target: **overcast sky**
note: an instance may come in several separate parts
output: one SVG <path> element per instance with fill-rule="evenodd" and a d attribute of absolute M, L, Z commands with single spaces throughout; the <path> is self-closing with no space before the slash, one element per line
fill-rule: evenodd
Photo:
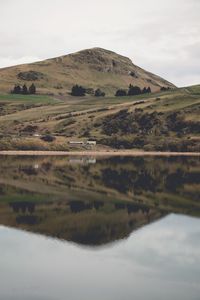
<path fill-rule="evenodd" d="M 131 58 L 134 63 L 169 80 L 179 86 L 195 84 L 200 84 L 200 0 L 75 0 L 0 0 L 0 67 L 40 60 L 66 54 L 87 48 L 100 47 L 115 51 Z"/>

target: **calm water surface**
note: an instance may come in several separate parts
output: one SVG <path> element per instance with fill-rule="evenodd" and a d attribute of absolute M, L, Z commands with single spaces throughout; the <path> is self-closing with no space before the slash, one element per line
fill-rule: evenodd
<path fill-rule="evenodd" d="M 199 300 L 200 288 L 200 160 L 196 158 L 107 158 L 103 159 L 85 158 L 72 159 L 68 158 L 5 157 L 0 160 L 0 299 L 5 300 L 80 300 L 119 300 L 123 299 L 160 300 L 176 299 L 185 300 Z"/>

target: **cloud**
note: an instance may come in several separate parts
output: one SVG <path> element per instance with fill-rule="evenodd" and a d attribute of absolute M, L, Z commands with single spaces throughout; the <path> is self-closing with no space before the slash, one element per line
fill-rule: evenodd
<path fill-rule="evenodd" d="M 200 83 L 198 54 L 200 49 L 200 31 L 199 10 L 200 2 L 196 0 L 189 1 L 185 0 L 168 1 L 160 0 L 118 0 L 95 0 L 76 0 L 72 1 L 56 0 L 21 0 L 15 1 L 1 0 L 0 5 L 1 16 L 0 21 L 1 46 L 0 51 L 0 67 L 21 62 L 28 62 L 27 57 L 32 57 L 37 60 L 61 55 L 87 48 L 98 46 L 118 52 L 129 57 L 138 65 L 162 76 L 178 85 L 185 85 L 195 83 Z"/>

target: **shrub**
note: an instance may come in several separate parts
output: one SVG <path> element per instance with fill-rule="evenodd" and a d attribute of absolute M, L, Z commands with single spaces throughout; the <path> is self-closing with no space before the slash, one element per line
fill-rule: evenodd
<path fill-rule="evenodd" d="M 99 89 L 98 88 L 95 92 L 95 97 L 105 97 L 105 92 L 104 92 Z"/>
<path fill-rule="evenodd" d="M 56 138 L 53 136 L 49 134 L 46 135 L 41 137 L 41 141 L 42 140 L 46 142 L 53 142 Z"/>
<path fill-rule="evenodd" d="M 31 94 L 35 94 L 36 92 L 36 88 L 34 84 L 32 84 L 29 88 L 29 93 Z"/>
<path fill-rule="evenodd" d="M 86 89 L 81 86 L 77 85 L 76 85 L 72 87 L 71 94 L 73 96 L 85 96 L 86 92 Z"/>
<path fill-rule="evenodd" d="M 11 90 L 11 93 L 14 94 L 21 94 L 22 93 L 22 89 L 20 85 L 15 85 L 13 90 Z"/>
<path fill-rule="evenodd" d="M 150 87 L 148 87 L 146 92 L 149 93 L 151 93 L 152 92 Z"/>
<path fill-rule="evenodd" d="M 34 84 L 32 84 L 28 89 L 25 83 L 22 88 L 20 85 L 15 85 L 14 87 L 12 91 L 11 89 L 11 93 L 14 94 L 24 94 L 22 95 L 35 94 L 36 92 L 36 88 Z"/>
<path fill-rule="evenodd" d="M 142 94 L 142 89 L 141 91 L 140 87 L 136 86 L 134 86 L 130 84 L 128 94 L 130 96 L 134 95 L 138 95 Z"/>
<path fill-rule="evenodd" d="M 138 86 L 134 86 L 130 84 L 128 94 L 130 96 L 138 95 L 142 94 L 151 93 L 151 89 L 149 86 L 148 88 L 144 87 L 143 90 L 139 87 Z"/>
<path fill-rule="evenodd" d="M 17 77 L 21 80 L 29 81 L 33 81 L 42 79 L 44 78 L 44 74 L 40 72 L 32 71 L 25 71 L 27 72 L 22 72 L 18 73 Z"/>
<path fill-rule="evenodd" d="M 123 96 L 121 97 L 126 96 L 127 96 L 127 94 L 126 90 L 122 89 L 118 89 L 120 90 L 117 90 L 115 95 L 116 97 Z"/>
<path fill-rule="evenodd" d="M 161 90 L 162 91 L 166 91 L 170 90 L 170 87 L 161 87 L 160 91 Z"/>
<path fill-rule="evenodd" d="M 22 90 L 22 94 L 27 95 L 28 93 L 28 89 L 26 85 L 24 83 Z"/>

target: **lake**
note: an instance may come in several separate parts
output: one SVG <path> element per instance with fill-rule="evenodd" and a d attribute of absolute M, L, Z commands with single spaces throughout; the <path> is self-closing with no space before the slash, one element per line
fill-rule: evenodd
<path fill-rule="evenodd" d="M 199 300 L 200 288 L 200 159 L 196 157 L 155 157 L 130 157 L 123 158 L 111 157 L 94 159 L 94 157 L 0 157 L 0 299 L 5 300 L 80 300 L 119 300 L 123 299 L 160 300 L 176 299 L 185 300 Z"/>

